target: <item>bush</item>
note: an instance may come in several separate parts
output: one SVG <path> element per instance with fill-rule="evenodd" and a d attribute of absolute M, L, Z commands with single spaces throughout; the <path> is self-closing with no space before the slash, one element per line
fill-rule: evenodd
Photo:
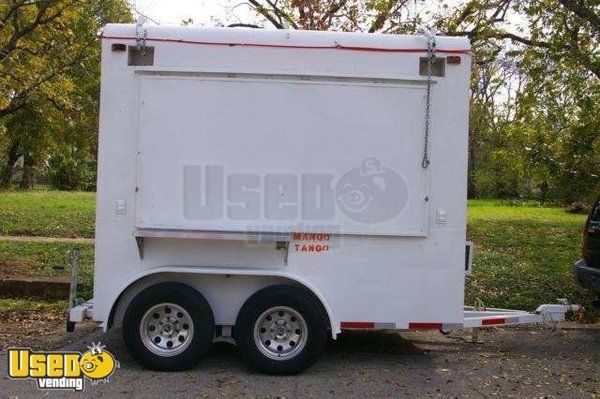
<path fill-rule="evenodd" d="M 90 157 L 82 159 L 78 154 L 72 154 L 70 150 L 64 149 L 60 149 L 52 154 L 48 162 L 48 173 L 52 187 L 59 190 L 76 190 L 80 189 L 88 191 L 93 191 L 96 187 L 96 160 Z"/>
<path fill-rule="evenodd" d="M 591 205 L 587 203 L 579 201 L 576 201 L 571 203 L 567 205 L 566 210 L 568 213 L 583 214 L 588 214 L 591 209 Z"/>
<path fill-rule="evenodd" d="M 80 173 L 78 165 L 75 159 L 69 155 L 62 151 L 52 155 L 49 160 L 49 175 L 51 179 L 51 185 L 55 188 L 61 190 L 73 190 L 77 189 L 80 178 Z"/>

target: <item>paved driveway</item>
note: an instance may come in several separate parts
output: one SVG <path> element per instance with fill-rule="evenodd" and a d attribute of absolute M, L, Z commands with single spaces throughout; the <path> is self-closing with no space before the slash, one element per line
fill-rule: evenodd
<path fill-rule="evenodd" d="M 105 334 L 96 331 L 64 347 L 70 349 L 83 350 L 92 342 L 102 341 L 121 363 L 121 368 L 116 371 L 109 383 L 92 386 L 87 380 L 85 393 L 72 393 L 73 397 L 158 397 L 162 398 L 191 397 L 315 397 L 354 397 L 358 398 L 409 397 L 600 397 L 600 329 L 571 329 L 569 324 L 565 329 L 557 330 L 545 328 L 488 330 L 480 334 L 481 344 L 467 342 L 469 335 L 465 332 L 444 336 L 437 332 L 425 332 L 400 334 L 358 333 L 346 334 L 330 346 L 316 365 L 301 375 L 289 377 L 264 376 L 247 369 L 241 364 L 236 348 L 227 344 L 215 344 L 206 359 L 194 370 L 174 373 L 153 372 L 141 369 L 126 353 L 117 332 Z M 7 353 L 3 350 L 0 354 L 0 397 L 16 396 L 20 398 L 41 396 L 33 381 L 17 381 L 6 378 Z M 49 398 L 55 395 L 44 392 Z"/>

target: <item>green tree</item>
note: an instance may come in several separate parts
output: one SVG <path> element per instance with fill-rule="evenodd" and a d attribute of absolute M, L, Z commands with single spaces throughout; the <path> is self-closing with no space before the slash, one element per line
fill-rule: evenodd
<path fill-rule="evenodd" d="M 27 171 L 43 163 L 53 145 L 67 140 L 75 146 L 93 146 L 95 139 L 99 86 L 99 47 L 97 32 L 105 23 L 131 21 L 131 14 L 124 0 L 6 0 L 0 3 L 0 123 L 4 130 L 0 147 L 2 158 L 0 174 L 0 186 L 5 187 L 9 185 L 16 159 L 24 159 L 24 180 L 30 179 Z M 36 121 L 28 124 L 26 128 L 18 122 L 25 120 Z M 21 186 L 27 186 L 31 183 L 25 180 Z"/>
<path fill-rule="evenodd" d="M 476 159 L 486 158 L 491 151 L 511 149 L 512 158 L 509 164 L 524 166 L 525 174 L 514 183 L 519 196 L 533 196 L 544 201 L 548 199 L 559 199 L 567 203 L 578 200 L 590 200 L 599 194 L 600 157 L 598 151 L 599 116 L 596 110 L 600 99 L 600 31 L 600 3 L 596 0 L 535 0 L 524 2 L 513 0 L 487 1 L 471 0 L 437 20 L 441 30 L 452 34 L 469 36 L 474 44 L 476 59 L 481 48 L 498 48 L 500 54 L 509 52 L 519 72 L 519 85 L 513 96 L 514 112 L 508 122 L 494 134 L 513 138 L 492 148 L 479 147 L 470 151 Z M 487 170 L 485 165 L 476 165 L 474 175 L 495 174 L 494 170 Z M 512 174 L 504 171 L 497 180 Z M 486 126 L 494 126 L 496 120 L 490 120 Z M 476 136 L 471 142 L 481 142 L 481 138 Z M 475 67 L 474 79 L 480 78 Z"/>
<path fill-rule="evenodd" d="M 268 23 L 278 29 L 330 30 L 390 33 L 401 33 L 414 31 L 419 20 L 418 16 L 413 13 L 415 9 L 409 7 L 415 0 L 333 0 L 329 1 L 315 0 L 248 0 L 248 2 L 262 19 L 264 23 Z"/>

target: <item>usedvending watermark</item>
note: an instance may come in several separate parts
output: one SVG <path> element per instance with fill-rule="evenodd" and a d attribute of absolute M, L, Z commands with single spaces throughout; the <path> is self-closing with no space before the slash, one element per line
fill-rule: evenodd
<path fill-rule="evenodd" d="M 384 166 L 375 158 L 368 158 L 358 166 L 350 170 L 339 179 L 336 186 L 335 195 L 338 207 L 350 218 L 356 221 L 364 223 L 377 223 L 390 220 L 402 211 L 406 205 L 408 198 L 408 188 L 401 176 L 393 170 Z"/>
<path fill-rule="evenodd" d="M 81 392 L 85 390 L 85 378 L 89 379 L 94 386 L 100 382 L 108 383 L 110 377 L 116 369 L 120 367 L 119 362 L 115 360 L 114 356 L 109 352 L 100 343 L 96 344 L 92 343 L 87 352 L 59 351 L 34 351 L 29 348 L 8 348 L 8 376 L 12 379 L 34 379 L 39 390 L 71 390 Z"/>
<path fill-rule="evenodd" d="M 184 165 L 184 214 L 187 219 L 196 220 L 217 220 L 224 219 L 254 221 L 258 220 L 313 221 L 321 223 L 334 220 L 339 211 L 353 221 L 366 224 L 379 223 L 390 220 L 396 216 L 405 208 L 408 201 L 408 187 L 401 175 L 391 168 L 382 165 L 378 159 L 370 156 L 357 166 L 338 176 L 328 173 L 310 173 L 300 174 L 284 173 L 260 174 L 248 173 L 226 173 L 223 165 Z"/>

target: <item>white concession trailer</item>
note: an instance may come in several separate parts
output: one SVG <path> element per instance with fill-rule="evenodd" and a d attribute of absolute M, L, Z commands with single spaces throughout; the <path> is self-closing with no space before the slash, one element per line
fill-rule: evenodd
<path fill-rule="evenodd" d="M 94 299 L 70 309 L 71 322 L 90 317 L 107 328 L 122 327 L 126 346 L 140 363 L 152 369 L 172 370 L 192 367 L 215 339 L 235 342 L 246 362 L 264 372 L 283 374 L 299 373 L 315 361 L 329 335 L 334 338 L 345 329 L 454 329 L 564 318 L 566 305 L 543 305 L 536 314 L 497 310 L 490 312 L 464 311 L 464 284 L 471 257 L 466 241 L 466 202 L 470 52 L 468 39 L 427 34 L 411 36 L 229 28 L 214 29 L 114 24 L 102 30 L 102 70 L 96 232 Z"/>

